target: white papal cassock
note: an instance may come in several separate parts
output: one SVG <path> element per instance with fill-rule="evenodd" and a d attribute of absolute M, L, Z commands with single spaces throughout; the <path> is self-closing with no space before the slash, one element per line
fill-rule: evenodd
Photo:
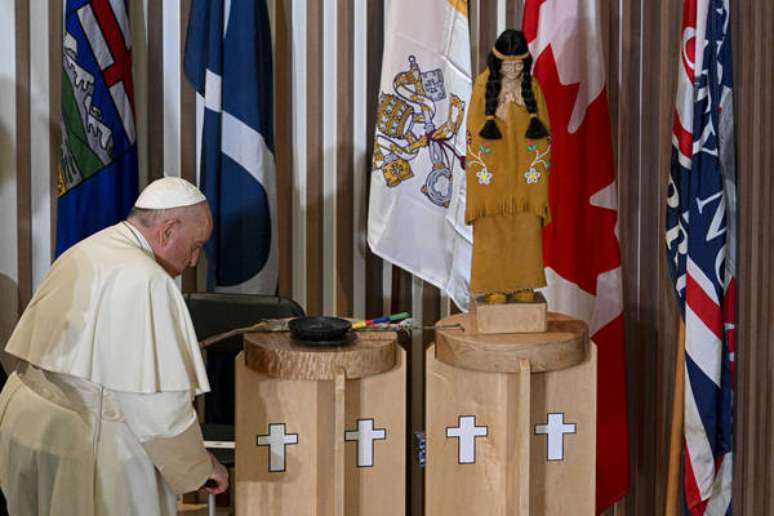
<path fill-rule="evenodd" d="M 125 222 L 103 230 L 70 249 L 56 261 L 38 289 L 7 344 L 6 351 L 22 360 L 0 394 L 0 481 L 12 515 L 96 516 L 101 515 L 175 515 L 175 495 L 200 488 L 213 471 L 192 406 L 192 396 L 210 390 L 194 330 L 185 303 L 173 279 L 155 262 L 150 246 L 140 233 Z"/>

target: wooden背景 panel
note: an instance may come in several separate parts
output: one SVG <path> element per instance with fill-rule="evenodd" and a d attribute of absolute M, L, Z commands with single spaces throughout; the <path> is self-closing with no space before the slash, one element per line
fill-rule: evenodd
<path fill-rule="evenodd" d="M 774 500 L 770 491 L 774 478 L 774 464 L 768 451 L 774 449 L 774 412 L 771 401 L 774 397 L 774 352 L 771 343 L 774 338 L 774 239 L 771 234 L 774 223 L 774 183 L 770 172 L 774 167 L 774 147 L 771 143 L 771 136 L 774 132 L 774 98 L 769 92 L 774 79 L 774 49 L 771 44 L 771 35 L 774 31 L 774 3 L 751 0 L 731 0 L 734 50 L 735 97 L 739 218 L 738 268 L 739 302 L 736 365 L 735 430 L 734 515 L 774 514 Z"/>

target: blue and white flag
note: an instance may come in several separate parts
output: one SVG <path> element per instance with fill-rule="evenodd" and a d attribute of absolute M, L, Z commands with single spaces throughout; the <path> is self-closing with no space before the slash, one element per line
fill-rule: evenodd
<path fill-rule="evenodd" d="M 221 291 L 274 294 L 277 286 L 276 176 L 274 155 L 272 52 L 269 18 L 265 1 L 193 0 L 188 30 L 184 66 L 186 75 L 204 101 L 204 114 L 200 142 L 199 186 L 207 197 L 212 211 L 214 225 L 212 237 L 205 248 L 209 266 L 209 285 Z"/>

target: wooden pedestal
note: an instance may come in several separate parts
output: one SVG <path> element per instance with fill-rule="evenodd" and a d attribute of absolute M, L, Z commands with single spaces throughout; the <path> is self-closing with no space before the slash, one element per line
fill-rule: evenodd
<path fill-rule="evenodd" d="M 405 472 L 406 384 L 405 351 L 399 347 L 395 333 L 362 333 L 355 345 L 339 348 L 310 348 L 295 344 L 284 334 L 250 334 L 245 337 L 245 350 L 236 359 L 236 515 L 374 516 L 401 515 L 405 513 Z"/>
<path fill-rule="evenodd" d="M 543 333 L 547 331 L 547 303 L 542 293 L 535 291 L 535 299 L 531 302 L 512 302 L 501 304 L 482 304 L 474 301 L 473 308 L 476 318 L 479 334 Z"/>
<path fill-rule="evenodd" d="M 457 514 L 484 514 L 491 516 L 593 515 L 595 507 L 596 385 L 596 348 L 588 342 L 586 324 L 561 315 L 549 314 L 547 334 L 482 335 L 477 332 L 475 316 L 461 313 L 438 324 L 462 323 L 466 331 L 452 330 L 437 331 L 435 344 L 427 352 L 427 414 L 426 516 Z"/>

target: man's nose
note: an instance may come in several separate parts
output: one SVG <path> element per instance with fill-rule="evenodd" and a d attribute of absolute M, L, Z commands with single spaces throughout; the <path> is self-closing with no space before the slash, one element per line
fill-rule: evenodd
<path fill-rule="evenodd" d="M 200 254 L 200 250 L 198 249 L 193 252 L 193 253 L 189 262 L 189 267 L 196 267 L 197 265 Z"/>

